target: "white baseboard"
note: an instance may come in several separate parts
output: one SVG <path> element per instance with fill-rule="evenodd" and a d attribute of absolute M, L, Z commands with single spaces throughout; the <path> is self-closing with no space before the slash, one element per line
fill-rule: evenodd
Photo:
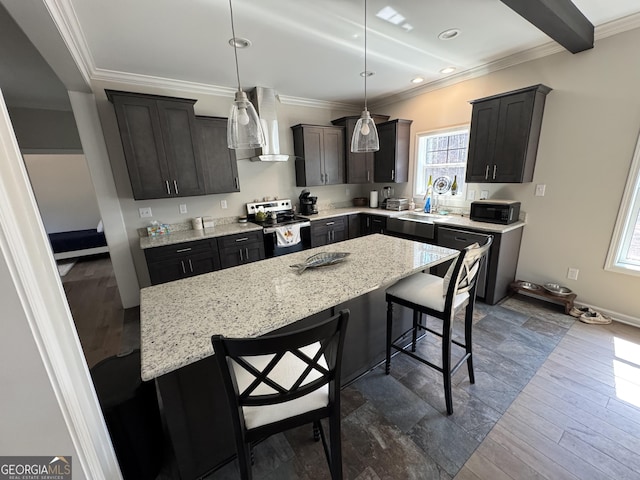
<path fill-rule="evenodd" d="M 79 257 L 104 253 L 108 253 L 110 249 L 106 246 L 98 247 L 80 250 L 66 252 L 56 253 L 54 255 L 54 260 L 59 260 Z"/>

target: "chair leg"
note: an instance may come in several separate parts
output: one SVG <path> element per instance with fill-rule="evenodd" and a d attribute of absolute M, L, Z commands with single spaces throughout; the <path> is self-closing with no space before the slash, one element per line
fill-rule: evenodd
<path fill-rule="evenodd" d="M 416 353 L 417 336 L 418 324 L 421 319 L 422 314 L 419 311 L 415 310 L 413 312 L 413 321 L 412 342 L 412 346 L 411 351 Z"/>
<path fill-rule="evenodd" d="M 392 332 L 393 310 L 393 304 L 390 300 L 387 303 L 387 321 L 386 344 L 386 353 L 385 372 L 387 375 L 390 373 L 391 355 Z"/>
<path fill-rule="evenodd" d="M 238 461 L 241 479 L 244 480 L 252 480 L 252 475 L 253 455 L 253 450 L 250 444 L 243 444 L 243 446 L 238 448 Z"/>
<path fill-rule="evenodd" d="M 330 427 L 330 467 L 332 480 L 342 480 L 342 461 L 341 438 L 341 420 L 339 410 L 331 415 L 329 419 Z"/>
<path fill-rule="evenodd" d="M 445 398 L 447 413 L 449 415 L 453 414 L 451 375 L 451 346 L 452 324 L 451 317 L 448 318 L 443 321 L 442 344 L 442 368 Z"/>
<path fill-rule="evenodd" d="M 465 349 L 468 356 L 467 361 L 469 380 L 471 384 L 475 384 L 475 380 L 473 367 L 472 344 L 473 311 L 473 303 L 472 299 L 466 307 L 465 316 Z"/>

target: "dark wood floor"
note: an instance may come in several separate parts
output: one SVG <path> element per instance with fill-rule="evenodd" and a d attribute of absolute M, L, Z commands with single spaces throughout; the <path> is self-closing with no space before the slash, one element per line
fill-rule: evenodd
<path fill-rule="evenodd" d="M 640 479 L 640 329 L 614 322 L 610 325 L 585 325 L 562 313 L 561 307 L 518 296 L 492 307 L 479 303 L 476 310 L 474 333 L 476 384 L 470 385 L 464 367 L 454 376 L 454 415 L 446 416 L 440 375 L 405 356 L 395 356 L 389 377 L 379 367 L 342 391 L 344 478 L 361 480 L 396 479 L 478 480 L 523 479 Z M 95 361 L 136 343 L 138 312 L 122 312 L 110 267 L 102 258 L 95 264 L 77 264 L 63 281 L 88 361 Z M 254 479 L 329 479 L 322 447 L 311 439 L 310 428 L 275 436 L 255 447 Z M 208 480 L 239 478 L 234 462 L 208 476 Z M 425 338 L 418 347 L 424 353 L 439 354 L 438 342 Z M 177 478 L 168 459 L 159 479 Z"/>

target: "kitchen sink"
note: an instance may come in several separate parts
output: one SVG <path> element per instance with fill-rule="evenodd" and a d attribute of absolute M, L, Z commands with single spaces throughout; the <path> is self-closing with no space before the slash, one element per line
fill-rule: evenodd
<path fill-rule="evenodd" d="M 396 217 L 392 217 L 387 220 L 387 231 L 399 234 L 402 236 L 415 237 L 427 240 L 433 240 L 435 237 L 435 229 L 434 220 L 439 216 L 420 213 L 407 213 Z"/>
<path fill-rule="evenodd" d="M 430 214 L 422 213 L 408 213 L 397 217 L 396 218 L 400 220 L 404 220 L 425 223 L 433 223 L 434 219 L 438 218 L 438 216 Z"/>

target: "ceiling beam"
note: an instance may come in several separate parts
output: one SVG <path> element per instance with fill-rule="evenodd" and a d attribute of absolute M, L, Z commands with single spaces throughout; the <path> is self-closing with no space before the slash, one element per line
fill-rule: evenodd
<path fill-rule="evenodd" d="M 572 53 L 576 53 L 593 48 L 594 42 L 594 26 L 580 11 L 571 0 L 500 0 L 506 5 Z"/>

